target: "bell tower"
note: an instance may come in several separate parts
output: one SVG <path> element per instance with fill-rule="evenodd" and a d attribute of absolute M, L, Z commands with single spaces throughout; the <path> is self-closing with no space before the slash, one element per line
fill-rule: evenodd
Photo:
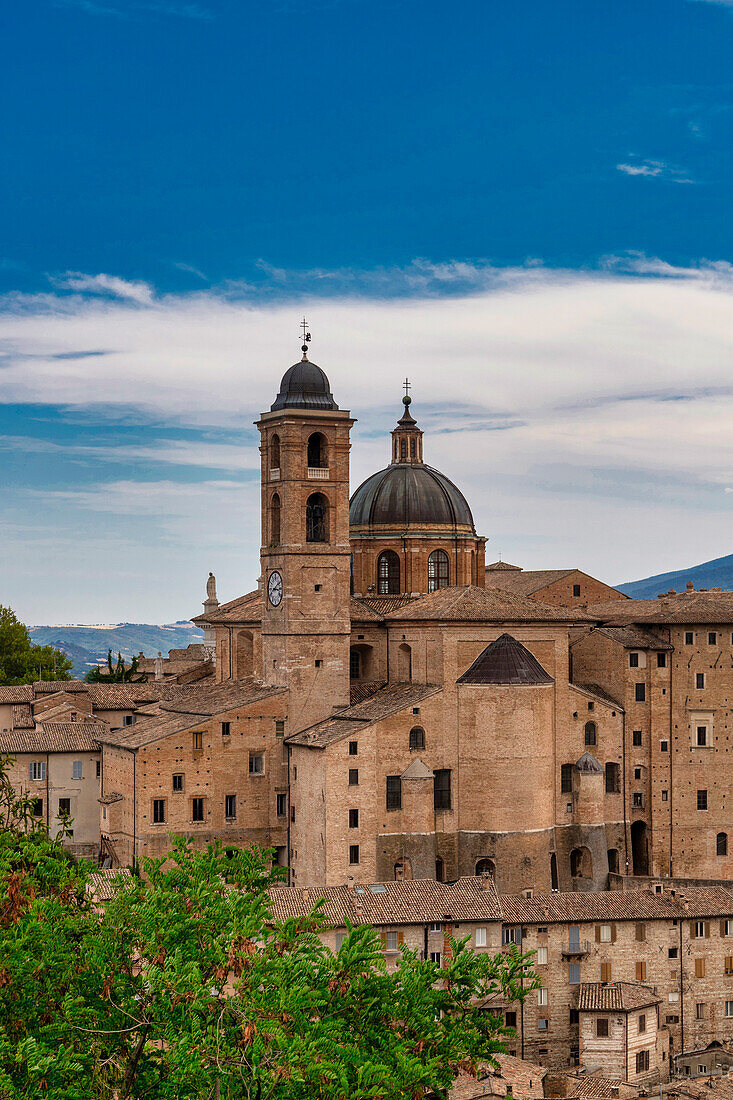
<path fill-rule="evenodd" d="M 307 357 L 310 334 L 304 321 L 302 359 L 286 371 L 271 410 L 262 414 L 257 424 L 261 437 L 261 561 L 263 592 L 262 639 L 263 681 L 290 687 L 289 733 L 295 733 L 349 704 L 350 602 L 349 482 L 350 430 L 355 420 L 335 403 L 326 374 Z"/>

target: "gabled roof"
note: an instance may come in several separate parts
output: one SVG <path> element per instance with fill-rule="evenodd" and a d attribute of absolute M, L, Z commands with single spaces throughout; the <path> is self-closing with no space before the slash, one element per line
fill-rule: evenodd
<path fill-rule="evenodd" d="M 591 774 L 603 774 L 604 769 L 595 757 L 590 752 L 585 751 L 578 760 L 575 765 L 575 769 L 580 772 Z"/>
<path fill-rule="evenodd" d="M 656 599 L 630 599 L 623 601 L 612 600 L 590 606 L 586 609 L 589 615 L 606 624 L 628 625 L 634 623 L 663 624 L 686 624 L 727 625 L 733 623 L 733 592 L 717 590 L 699 591 L 693 590 L 680 593 L 669 593 Z"/>
<path fill-rule="evenodd" d="M 644 628 L 633 625 L 621 626 L 603 626 L 591 628 L 590 633 L 598 633 L 610 639 L 627 649 L 637 650 L 668 651 L 673 650 L 673 645 L 653 632 Z M 588 637 L 588 633 L 584 633 L 576 642 Z"/>
<path fill-rule="evenodd" d="M 353 733 L 365 729 L 374 722 L 407 708 L 411 708 L 426 698 L 438 693 L 443 689 L 439 686 L 408 683 L 395 683 L 387 686 L 356 705 L 348 707 L 302 731 L 286 738 L 288 743 L 315 748 L 323 748 L 332 743 L 342 740 Z"/>
<path fill-rule="evenodd" d="M 504 568 L 498 569 L 493 566 L 486 569 L 486 584 L 493 587 L 504 588 L 517 594 L 529 596 L 553 583 L 579 571 L 575 568 L 548 570 L 525 570 L 516 567 L 508 569 Z"/>
<path fill-rule="evenodd" d="M 658 1004 L 661 1000 L 650 987 L 638 983 L 622 982 L 612 983 L 580 983 L 578 1007 L 580 1011 L 627 1012 Z"/>
<path fill-rule="evenodd" d="M 279 921 L 308 914 L 320 898 L 325 898 L 324 914 L 329 924 L 335 927 L 343 927 L 347 919 L 354 924 L 394 925 L 465 920 L 501 920 L 501 912 L 497 895 L 491 878 L 462 878 L 451 884 L 441 883 L 431 879 L 386 882 L 355 886 L 319 887 L 275 887 L 270 890 L 272 917 Z"/>
<path fill-rule="evenodd" d="M 14 685 L 6 686 L 0 685 L 0 705 L 19 703 L 30 703 L 33 699 L 33 688 L 31 684 L 23 685 Z"/>
<path fill-rule="evenodd" d="M 500 571 L 523 572 L 523 568 L 519 566 L 513 565 L 507 562 L 499 561 L 484 566 L 487 573 Z"/>
<path fill-rule="evenodd" d="M 351 603 L 351 620 L 355 621 L 375 619 L 381 621 L 387 613 L 391 612 L 411 603 L 418 598 L 407 594 L 394 594 L 396 595 L 378 596 L 353 597 Z"/>
<path fill-rule="evenodd" d="M 11 754 L 20 753 L 89 752 L 99 752 L 101 738 L 108 729 L 103 724 L 92 722 L 54 723 L 50 722 L 34 729 L 13 730 L 7 733 L 0 733 L 0 750 Z"/>
<path fill-rule="evenodd" d="M 510 635 L 506 633 L 488 645 L 465 673 L 455 682 L 459 684 L 486 685 L 535 686 L 555 683 L 554 679 L 548 674 L 529 650 Z"/>
<path fill-rule="evenodd" d="M 204 622 L 213 624 L 259 620 L 261 616 L 263 596 L 260 589 L 256 589 L 221 605 L 214 611 L 209 614 L 202 614 L 192 617 L 191 621 L 197 624 Z"/>
<path fill-rule="evenodd" d="M 427 779 L 434 778 L 434 772 L 419 758 L 415 758 L 401 775 L 400 779 Z"/>
<path fill-rule="evenodd" d="M 13 704 L 11 712 L 13 729 L 32 729 L 35 725 L 31 706 L 28 704 Z"/>
<path fill-rule="evenodd" d="M 475 586 L 452 586 L 443 588 L 414 600 L 409 604 L 385 615 L 387 621 L 473 621 L 497 623 L 520 622 L 578 622 L 589 621 L 585 611 L 562 607 L 551 607 L 529 598 L 495 588 L 482 588 Z"/>
<path fill-rule="evenodd" d="M 608 706 L 623 712 L 624 708 L 622 704 L 617 701 L 598 685 L 591 683 L 569 683 L 570 689 L 579 691 L 586 695 L 591 696 Z"/>
<path fill-rule="evenodd" d="M 683 918 L 694 919 L 705 917 L 733 916 L 733 888 L 718 886 L 685 887 L 684 891 L 667 889 L 659 895 L 650 890 L 590 892 L 565 892 L 533 895 L 532 899 L 511 895 L 501 895 L 500 899 L 506 924 L 544 924 L 570 921 L 574 923 L 632 920 Z"/>

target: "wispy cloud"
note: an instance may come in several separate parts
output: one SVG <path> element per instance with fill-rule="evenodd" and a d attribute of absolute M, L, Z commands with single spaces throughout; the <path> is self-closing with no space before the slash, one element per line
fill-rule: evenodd
<path fill-rule="evenodd" d="M 49 276 L 50 283 L 58 289 L 97 295 L 101 295 L 128 300 L 141 305 L 151 305 L 153 298 L 153 291 L 149 284 L 142 282 L 131 281 L 104 274 L 91 275 L 80 272 L 68 271 L 61 275 Z"/>
<path fill-rule="evenodd" d="M 103 0 L 53 0 L 56 7 L 77 9 L 96 16 L 113 16 L 121 18 L 135 18 L 158 15 L 197 20 L 209 20 L 214 18 L 214 13 L 209 9 L 197 3 L 179 3 L 172 0 L 126 0 L 122 3 L 108 3 Z"/>
<path fill-rule="evenodd" d="M 616 165 L 617 170 L 629 176 L 651 178 L 682 184 L 691 184 L 695 182 L 686 171 L 670 165 L 663 161 L 657 160 L 632 158 L 629 162 L 623 162 Z"/>

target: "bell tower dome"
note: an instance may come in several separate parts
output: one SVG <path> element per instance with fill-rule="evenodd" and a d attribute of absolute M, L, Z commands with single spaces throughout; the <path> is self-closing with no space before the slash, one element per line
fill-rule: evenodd
<path fill-rule="evenodd" d="M 349 703 L 350 579 L 349 508 L 349 466 L 350 430 L 355 420 L 335 403 L 326 373 L 307 357 L 310 334 L 304 321 L 302 358 L 284 373 L 276 400 L 256 423 L 261 435 L 261 563 L 263 588 L 262 641 L 263 678 L 266 683 L 290 687 L 289 733 L 297 732 Z"/>

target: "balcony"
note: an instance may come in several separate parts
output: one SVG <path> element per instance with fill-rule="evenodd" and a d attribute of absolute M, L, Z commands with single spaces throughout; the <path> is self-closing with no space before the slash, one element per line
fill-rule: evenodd
<path fill-rule="evenodd" d="M 307 467 L 307 473 L 308 479 L 319 480 L 328 480 L 329 476 L 329 467 Z"/>
<path fill-rule="evenodd" d="M 561 949 L 561 955 L 565 958 L 577 958 L 589 955 L 591 952 L 591 943 L 587 940 L 573 940 Z"/>

